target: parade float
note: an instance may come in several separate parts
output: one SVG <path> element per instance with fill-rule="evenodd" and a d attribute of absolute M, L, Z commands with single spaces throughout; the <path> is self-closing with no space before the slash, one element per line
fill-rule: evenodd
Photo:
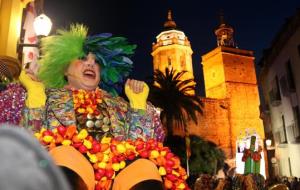
<path fill-rule="evenodd" d="M 57 146 L 71 146 L 78 150 L 82 154 L 87 157 L 94 169 L 96 185 L 94 189 L 99 190 L 109 189 L 112 184 L 113 180 L 118 173 L 120 171 L 126 167 L 127 161 L 131 161 L 140 158 L 149 159 L 157 166 L 159 173 L 163 179 L 165 189 L 189 189 L 186 182 L 187 176 L 185 169 L 181 167 L 179 157 L 173 154 L 168 147 L 163 146 L 163 144 L 153 139 L 146 141 L 139 139 L 133 140 L 119 141 L 109 137 L 105 137 L 98 141 L 95 139 L 84 129 L 77 131 L 76 126 L 70 126 L 68 127 L 60 126 L 52 130 L 43 129 L 39 132 L 35 133 L 35 136 L 40 142 L 44 146 L 50 151 Z"/>
<path fill-rule="evenodd" d="M 246 175 L 251 173 L 254 174 L 260 174 L 265 177 L 266 177 L 265 170 L 265 166 L 264 153 L 262 148 L 263 146 L 263 141 L 256 132 L 249 129 L 239 136 L 236 147 L 237 147 L 236 156 L 236 172 L 239 174 L 244 174 Z"/>

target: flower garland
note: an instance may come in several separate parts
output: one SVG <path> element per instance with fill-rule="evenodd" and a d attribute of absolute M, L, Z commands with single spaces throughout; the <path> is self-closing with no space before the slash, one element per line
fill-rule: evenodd
<path fill-rule="evenodd" d="M 260 161 L 262 157 L 261 156 L 262 149 L 260 147 L 258 151 L 251 152 L 251 150 L 246 148 L 244 151 L 244 153 L 242 159 L 243 163 L 244 161 L 245 163 L 248 158 L 252 158 L 255 162 L 259 162 Z"/>
<path fill-rule="evenodd" d="M 96 185 L 94 190 L 107 190 L 109 189 L 116 174 L 126 166 L 126 160 L 133 160 L 137 158 L 143 158 L 148 159 L 157 165 L 159 173 L 162 177 L 166 189 L 188 190 L 189 188 L 186 182 L 187 176 L 186 171 L 180 165 L 180 159 L 172 153 L 168 147 L 164 147 L 162 143 L 151 139 L 146 142 L 141 139 L 121 141 L 118 141 L 112 138 L 106 137 L 102 138 L 100 142 L 93 138 L 85 128 L 77 132 L 76 126 L 71 126 L 67 127 L 59 126 L 52 130 L 40 129 L 42 130 L 34 135 L 40 142 L 43 145 L 49 150 L 57 146 L 63 145 L 68 146 L 72 146 L 88 158 L 94 169 Z"/>
<path fill-rule="evenodd" d="M 74 106 L 75 112 L 86 115 L 89 114 L 97 115 L 99 114 L 97 111 L 97 105 L 102 102 L 102 94 L 99 88 L 98 88 L 94 91 L 89 92 L 81 89 L 79 90 L 74 90 L 73 92 L 73 96 Z"/>

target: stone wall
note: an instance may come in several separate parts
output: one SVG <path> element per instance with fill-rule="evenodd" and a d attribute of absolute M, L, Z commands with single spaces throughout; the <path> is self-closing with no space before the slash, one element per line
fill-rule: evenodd
<path fill-rule="evenodd" d="M 196 135 L 201 137 L 206 140 L 214 142 L 217 145 L 224 150 L 227 158 L 232 158 L 232 154 L 230 138 L 230 126 L 228 116 L 228 100 L 224 99 L 222 100 L 206 98 L 202 98 L 204 105 L 203 111 L 203 115 L 199 114 L 198 119 L 198 123 L 197 125 L 192 122 L 193 121 L 189 122 L 189 130 L 190 134 Z"/>

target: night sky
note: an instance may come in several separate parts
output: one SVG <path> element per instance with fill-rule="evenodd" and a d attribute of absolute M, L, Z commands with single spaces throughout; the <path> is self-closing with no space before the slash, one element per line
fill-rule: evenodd
<path fill-rule="evenodd" d="M 57 28 L 68 27 L 70 23 L 81 23 L 86 24 L 89 28 L 89 33 L 92 34 L 107 32 L 127 37 L 130 42 L 138 45 L 136 53 L 132 58 L 134 62 L 134 72 L 131 77 L 142 80 L 149 76 L 152 76 L 153 72 L 151 51 L 153 42 L 155 42 L 155 38 L 163 29 L 163 25 L 167 18 L 167 13 L 168 9 L 172 9 L 174 19 L 179 29 L 185 32 L 191 43 L 194 52 L 193 57 L 193 64 L 195 79 L 198 84 L 198 91 L 203 96 L 203 83 L 201 63 L 201 55 L 205 54 L 216 47 L 216 38 L 214 34 L 214 29 L 219 25 L 219 11 L 223 10 L 226 22 L 235 28 L 235 33 L 234 38 L 240 49 L 254 50 L 257 64 L 262 54 L 262 51 L 270 46 L 272 40 L 279 31 L 288 16 L 293 15 L 300 6 L 300 0 L 253 0 L 249 1 L 219 0 L 204 1 L 200 0 L 128 0 L 45 0 L 44 11 L 52 20 L 53 26 L 52 34 Z"/>

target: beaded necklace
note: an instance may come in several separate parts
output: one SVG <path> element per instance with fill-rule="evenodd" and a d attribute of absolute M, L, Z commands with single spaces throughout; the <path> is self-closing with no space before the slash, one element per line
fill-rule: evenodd
<path fill-rule="evenodd" d="M 109 114 L 107 110 L 107 106 L 103 100 L 103 95 L 102 91 L 98 88 L 94 91 L 77 90 L 73 90 L 73 99 L 75 112 L 78 125 L 79 128 L 83 128 L 87 129 L 90 133 L 93 133 L 95 138 L 100 139 L 105 133 L 109 132 L 110 128 L 110 123 L 111 125 Z"/>

